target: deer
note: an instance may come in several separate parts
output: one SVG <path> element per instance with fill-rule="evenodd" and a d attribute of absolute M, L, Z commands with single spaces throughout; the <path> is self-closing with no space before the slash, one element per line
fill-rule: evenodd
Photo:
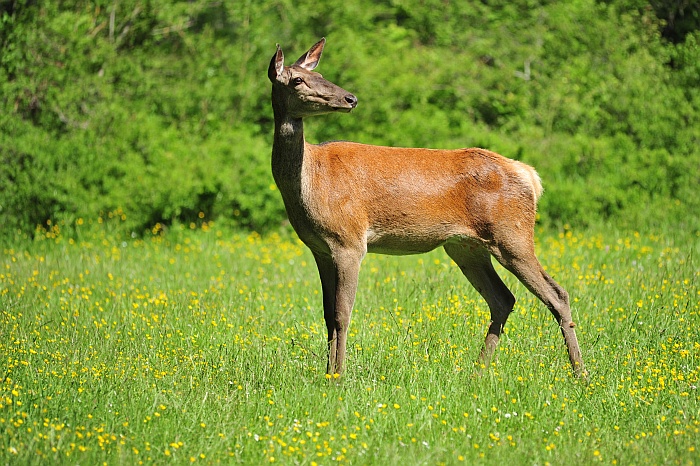
<path fill-rule="evenodd" d="M 550 310 L 562 332 L 574 376 L 586 375 L 569 302 L 569 295 L 544 269 L 535 255 L 534 236 L 537 202 L 543 190 L 539 176 L 532 166 L 481 148 L 470 148 L 451 150 L 387 147 L 342 141 L 311 144 L 304 139 L 303 118 L 323 114 L 351 112 L 358 104 L 358 98 L 314 71 L 320 60 L 326 40 L 322 38 L 290 66 L 285 66 L 283 52 L 279 44 L 269 64 L 268 77 L 272 84 L 271 98 L 274 118 L 274 135 L 271 160 L 272 174 L 282 198 L 290 224 L 314 257 L 320 278 L 328 348 L 326 375 L 339 377 L 344 371 L 349 327 L 358 285 L 360 266 L 367 253 L 404 255 L 424 253 L 441 247 L 486 302 L 490 312 L 490 322 L 477 364 L 483 368 L 490 365 L 508 317 L 514 308 L 515 298 L 494 269 L 492 257 L 514 276 Z"/>

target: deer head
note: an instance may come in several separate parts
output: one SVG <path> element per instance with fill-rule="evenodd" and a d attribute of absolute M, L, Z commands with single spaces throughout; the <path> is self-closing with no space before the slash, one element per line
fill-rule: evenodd
<path fill-rule="evenodd" d="M 284 55 L 279 45 L 269 65 L 268 76 L 273 85 L 273 102 L 276 111 L 280 111 L 293 118 L 302 118 L 308 116 L 336 112 L 350 112 L 357 104 L 357 97 L 331 82 L 324 79 L 322 75 L 313 71 L 319 63 L 325 43 L 324 37 L 305 53 L 291 66 L 284 66 Z"/>

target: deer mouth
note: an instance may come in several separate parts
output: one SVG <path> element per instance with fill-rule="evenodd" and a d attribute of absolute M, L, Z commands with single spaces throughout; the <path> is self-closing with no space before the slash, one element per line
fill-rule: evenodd
<path fill-rule="evenodd" d="M 342 102 L 346 105 L 338 106 L 334 106 L 334 110 L 337 111 L 347 113 L 351 112 L 357 105 L 357 98 L 353 95 L 349 95 L 345 97 L 344 102 Z"/>

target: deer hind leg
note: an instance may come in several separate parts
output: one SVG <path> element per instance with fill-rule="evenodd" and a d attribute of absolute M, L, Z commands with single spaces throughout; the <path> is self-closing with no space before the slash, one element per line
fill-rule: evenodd
<path fill-rule="evenodd" d="M 346 351 L 347 337 L 356 291 L 362 254 L 354 254 L 344 251 L 331 257 L 314 253 L 322 285 L 323 297 L 324 317 L 328 333 L 328 352 L 327 375 L 338 374 L 343 372 Z"/>
<path fill-rule="evenodd" d="M 449 243 L 444 246 L 445 251 L 460 268 L 463 274 L 486 301 L 490 310 L 491 320 L 480 355 L 479 361 L 486 366 L 490 363 L 507 319 L 513 308 L 515 302 L 515 298 L 494 270 L 489 252 L 479 245 L 467 243 Z"/>
<path fill-rule="evenodd" d="M 525 248 L 515 248 L 511 246 L 501 247 L 494 251 L 494 255 L 501 264 L 512 273 L 539 299 L 544 303 L 553 315 L 560 327 L 567 348 L 570 361 L 575 376 L 585 376 L 586 374 L 571 312 L 568 293 L 545 271 L 534 254 L 534 245 Z"/>

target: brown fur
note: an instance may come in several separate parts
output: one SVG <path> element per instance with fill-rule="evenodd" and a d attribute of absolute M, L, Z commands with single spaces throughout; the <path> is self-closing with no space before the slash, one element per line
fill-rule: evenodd
<path fill-rule="evenodd" d="M 537 201 L 542 192 L 540 178 L 532 167 L 483 149 L 440 150 L 396 148 L 341 142 L 312 145 L 304 142 L 303 117 L 339 111 L 349 112 L 357 105 L 356 97 L 312 71 L 319 62 L 325 43 L 323 38 L 291 66 L 285 68 L 281 49 L 272 57 L 268 75 L 273 84 L 272 100 L 275 117 L 275 134 L 272 158 L 273 175 L 282 195 L 290 222 L 303 242 L 310 248 L 316 260 L 323 289 L 324 316 L 327 324 L 329 352 L 327 373 L 339 373 L 343 369 L 346 341 L 356 290 L 360 264 L 365 253 L 409 254 L 426 252 L 442 246 L 488 303 L 492 319 L 481 355 L 482 363 L 490 360 L 515 299 L 494 271 L 490 258 L 491 254 L 549 307 L 559 324 L 566 343 L 574 373 L 583 374 L 583 364 L 571 317 L 567 293 L 543 269 L 534 254 L 534 230 Z"/>

